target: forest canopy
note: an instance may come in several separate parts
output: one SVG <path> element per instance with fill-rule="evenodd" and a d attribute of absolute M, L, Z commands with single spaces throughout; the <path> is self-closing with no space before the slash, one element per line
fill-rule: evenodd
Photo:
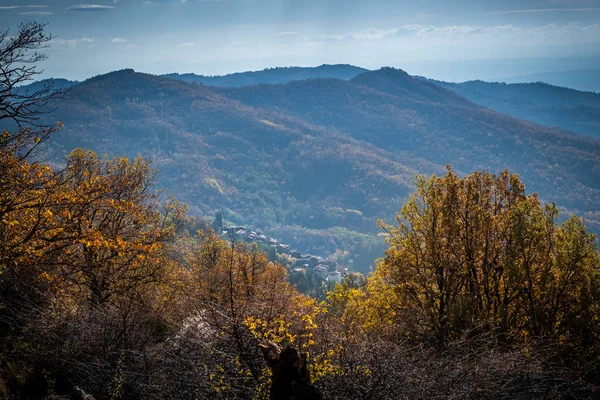
<path fill-rule="evenodd" d="M 78 386 L 99 399 L 154 398 L 269 398 L 270 375 L 257 346 L 267 340 L 282 346 L 290 344 L 309 355 L 309 367 L 313 382 L 329 398 L 395 398 L 399 393 L 411 397 L 436 396 L 516 398 L 565 396 L 572 393 L 591 398 L 598 394 L 600 342 L 600 259 L 594 236 L 588 233 L 581 218 L 574 216 L 559 225 L 556 206 L 541 203 L 535 194 L 527 194 L 519 177 L 506 171 L 496 175 L 479 172 L 460 178 L 451 170 L 443 177 L 416 177 L 417 189 L 398 215 L 398 225 L 380 224 L 388 238 L 389 250 L 366 282 L 350 278 L 319 300 L 300 294 L 288 280 L 286 270 L 244 243 L 227 243 L 209 231 L 190 232 L 183 206 L 173 200 L 161 204 L 152 188 L 153 173 L 145 159 L 101 158 L 89 151 L 74 150 L 61 172 L 2 151 L 0 247 L 0 394 L 5 398 L 40 398 L 52 394 L 67 395 Z"/>

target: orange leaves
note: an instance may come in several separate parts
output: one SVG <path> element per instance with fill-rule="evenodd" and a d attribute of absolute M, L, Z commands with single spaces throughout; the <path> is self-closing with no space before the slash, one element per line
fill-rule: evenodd
<path fill-rule="evenodd" d="M 1 153 L 0 166 L 5 173 L 0 175 L 0 232 L 2 243 L 0 247 L 1 265 L 29 265 L 55 277 L 49 281 L 59 284 L 74 284 L 96 293 L 91 297 L 107 301 L 113 293 L 125 291 L 128 286 L 156 280 L 164 245 L 174 237 L 176 226 L 184 220 L 185 209 L 172 200 L 168 205 L 169 218 L 159 211 L 156 195 L 150 191 L 153 175 L 147 162 L 140 158 L 130 161 L 126 158 L 101 159 L 92 152 L 77 149 L 68 157 L 66 170 L 54 173 L 47 165 L 31 164 L 5 152 Z M 53 267 L 45 271 L 45 264 Z"/>
<path fill-rule="evenodd" d="M 265 255 L 239 244 L 231 244 L 223 241 L 213 234 L 205 234 L 189 251 L 186 257 L 192 281 L 187 288 L 198 314 L 203 316 L 204 321 L 215 330 L 217 337 L 231 344 L 233 353 L 241 354 L 254 353 L 258 343 L 269 340 L 281 345 L 294 344 L 301 352 L 317 353 L 318 340 L 317 336 L 322 334 L 320 322 L 327 311 L 325 306 L 314 299 L 299 293 L 287 280 L 285 270 L 279 265 L 269 262 Z M 264 382 L 268 377 L 262 367 L 262 362 L 258 366 L 245 356 L 242 363 L 237 366 L 240 373 L 251 371 L 257 382 Z M 315 360 L 314 369 L 319 372 L 314 378 L 319 378 L 331 372 L 333 368 L 329 356 L 324 356 Z"/>

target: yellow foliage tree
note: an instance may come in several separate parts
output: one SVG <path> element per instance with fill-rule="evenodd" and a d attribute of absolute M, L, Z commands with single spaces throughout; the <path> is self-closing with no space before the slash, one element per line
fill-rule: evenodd
<path fill-rule="evenodd" d="M 598 300 L 598 289 L 599 257 L 594 235 L 587 233 L 581 218 L 572 217 L 560 225 L 555 221 L 558 215 L 555 205 L 543 205 L 535 194 L 526 196 L 524 186 L 516 175 L 504 171 L 497 175 L 478 172 L 460 179 L 450 168 L 445 177 L 416 178 L 417 189 L 397 216 L 398 226 L 380 225 L 388 233 L 390 246 L 369 285 L 384 284 L 395 292 L 398 321 L 410 321 L 412 329 L 424 339 L 433 339 L 438 346 L 444 347 L 447 341 L 467 333 L 494 331 L 503 339 L 533 336 L 563 340 L 574 335 L 584 327 L 593 328 L 593 299 Z M 592 318 L 585 322 L 581 319 L 581 314 Z"/>
<path fill-rule="evenodd" d="M 270 373 L 259 353 L 258 344 L 267 340 L 283 345 L 294 344 L 301 351 L 315 354 L 315 335 L 319 328 L 318 320 L 326 311 L 316 300 L 301 294 L 287 281 L 285 268 L 269 261 L 265 254 L 238 243 L 227 243 L 211 233 L 201 235 L 201 239 L 190 250 L 186 258 L 190 273 L 189 296 L 194 302 L 194 311 L 227 351 L 222 364 L 228 366 L 222 371 L 214 371 L 221 377 L 215 387 L 216 391 L 236 391 L 231 384 L 232 378 L 225 375 L 243 376 L 248 380 L 246 389 L 256 386 L 255 398 L 266 397 Z M 310 365 L 314 380 L 332 371 L 328 360 L 320 354 Z M 225 371 L 233 366 L 234 371 Z"/>
<path fill-rule="evenodd" d="M 162 268 L 165 244 L 173 239 L 177 228 L 184 219 L 185 208 L 172 200 L 166 203 L 162 212 L 159 211 L 157 194 L 149 190 L 154 176 L 147 162 L 141 158 L 131 161 L 126 158 L 101 159 L 92 152 L 77 149 L 68 157 L 66 170 L 59 175 L 61 189 L 55 195 L 54 205 L 48 212 L 56 229 L 51 229 L 46 238 L 49 244 L 47 251 L 48 266 L 54 269 L 57 278 L 74 283 L 80 288 L 85 288 L 86 294 L 92 303 L 99 304 L 110 300 L 112 294 L 128 292 L 131 287 L 159 281 Z"/>

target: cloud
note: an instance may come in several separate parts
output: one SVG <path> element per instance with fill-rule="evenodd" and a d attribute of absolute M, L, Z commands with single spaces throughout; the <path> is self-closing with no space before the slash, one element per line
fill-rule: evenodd
<path fill-rule="evenodd" d="M 353 38 L 359 40 L 380 40 L 384 38 L 397 32 L 397 28 L 391 29 L 385 29 L 369 28 L 358 32 L 348 34 Z"/>
<path fill-rule="evenodd" d="M 383 46 L 387 49 L 400 48 L 414 48 L 420 50 L 427 48 L 446 49 L 460 47 L 463 51 L 466 47 L 477 48 L 492 48 L 496 46 L 520 47 L 527 46 L 569 46 L 598 45 L 600 41 L 600 24 L 583 24 L 575 22 L 565 24 L 549 24 L 530 27 L 516 26 L 511 24 L 494 26 L 462 25 L 435 26 L 431 25 L 409 24 L 387 29 L 373 28 L 337 35 L 313 38 L 309 41 L 314 44 L 332 42 L 337 46 Z"/>
<path fill-rule="evenodd" d="M 122 38 L 113 38 L 112 41 L 112 43 L 126 43 L 127 41 L 126 39 Z"/>
<path fill-rule="evenodd" d="M 51 15 L 55 14 L 53 12 L 41 11 L 30 11 L 26 12 L 19 12 L 18 15 L 30 15 L 34 16 L 36 15 L 40 16 L 45 15 Z"/>
<path fill-rule="evenodd" d="M 467 36 L 483 32 L 486 28 L 478 26 L 458 25 L 444 26 L 440 27 L 416 24 L 406 25 L 399 28 L 394 32 L 396 36 L 412 35 L 420 38 L 427 37 L 443 37 L 447 38 Z M 501 27 L 501 29 L 506 29 L 506 27 Z"/>
<path fill-rule="evenodd" d="M 587 12 L 600 11 L 600 8 L 545 8 L 543 9 L 530 9 L 512 10 L 508 10 L 492 12 L 488 13 L 489 14 L 497 15 L 506 14 L 531 13 L 539 13 L 562 12 Z"/>
<path fill-rule="evenodd" d="M 0 10 L 11 10 L 15 9 L 32 8 L 47 8 L 47 6 L 45 5 L 25 5 L 23 6 L 0 6 Z"/>
<path fill-rule="evenodd" d="M 196 3 L 218 2 L 224 1 L 222 0 L 142 0 L 142 3 L 147 4 L 154 4 L 159 3 L 157 4 L 173 3 L 177 4 Z M 117 1 L 114 2 L 118 2 L 118 0 Z"/>
<path fill-rule="evenodd" d="M 372 28 L 368 28 L 357 32 L 349 32 L 345 34 L 341 35 L 330 35 L 325 37 L 326 39 L 337 40 L 381 40 L 387 37 L 392 36 L 400 29 L 398 28 L 386 29 Z"/>
<path fill-rule="evenodd" d="M 54 47 L 63 47 L 74 48 L 81 44 L 87 45 L 87 47 L 95 47 L 96 43 L 96 38 L 81 37 L 83 38 L 71 39 L 52 39 L 49 44 Z"/>
<path fill-rule="evenodd" d="M 474 34 L 482 31 L 483 28 L 476 26 L 469 26 L 465 25 L 455 26 L 444 26 L 440 27 L 428 25 L 413 24 L 403 25 L 404 26 L 389 29 L 369 28 L 356 32 L 349 32 L 343 35 L 334 35 L 328 36 L 325 38 L 336 40 L 350 40 L 373 41 L 377 41 L 395 37 L 405 37 L 409 36 L 421 38 L 426 37 L 443 37 L 462 36 Z"/>
<path fill-rule="evenodd" d="M 296 36 L 300 33 L 296 32 L 288 31 L 290 32 L 280 32 L 273 35 L 274 36 Z"/>
<path fill-rule="evenodd" d="M 593 40 L 593 35 L 600 30 L 600 24 L 585 25 L 575 22 L 562 25 L 550 24 L 527 28 L 510 25 L 487 26 L 467 25 L 457 25 L 439 26 L 415 24 L 409 24 L 394 28 L 386 29 L 370 28 L 355 32 L 351 32 L 341 35 L 324 36 L 325 39 L 339 41 L 355 40 L 360 41 L 377 41 L 395 39 L 439 39 L 452 40 L 467 39 L 504 38 L 508 40 L 523 38 L 529 39 L 536 38 L 545 40 L 553 38 L 559 41 L 564 41 L 574 37 L 574 35 L 589 34 L 586 40 Z M 600 36 L 598 36 L 596 41 L 600 41 Z"/>
<path fill-rule="evenodd" d="M 92 4 L 80 4 L 78 5 L 74 5 L 70 7 L 67 8 L 67 10 L 76 11 L 105 11 L 116 8 L 115 6 L 111 6 Z"/>
<path fill-rule="evenodd" d="M 176 47 L 182 49 L 188 49 L 193 47 L 197 44 L 194 42 L 185 42 L 187 43 L 182 43 L 177 45 Z"/>

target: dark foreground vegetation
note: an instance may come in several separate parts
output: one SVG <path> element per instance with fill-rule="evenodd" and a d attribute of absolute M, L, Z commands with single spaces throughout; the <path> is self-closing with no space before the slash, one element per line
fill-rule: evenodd
<path fill-rule="evenodd" d="M 37 147 L 59 127 L 24 124 L 0 136 L 0 399 L 67 398 L 81 389 L 99 399 L 268 399 L 272 374 L 289 348 L 293 365 L 302 365 L 298 377 L 310 376 L 313 385 L 291 384 L 292 398 L 301 398 L 305 386 L 329 399 L 467 398 L 512 399 L 599 398 L 600 377 L 600 257 L 594 236 L 587 233 L 583 220 L 574 216 L 559 225 L 557 208 L 527 193 L 518 176 L 505 171 L 495 175 L 480 172 L 460 178 L 449 167 L 445 177 L 416 177 L 416 191 L 403 206 L 396 225 L 379 224 L 388 241 L 388 249 L 367 281 L 348 281 L 334 287 L 322 302 L 300 293 L 288 281 L 284 267 L 268 261 L 264 254 L 241 243 L 226 243 L 207 229 L 196 230 L 186 215 L 185 207 L 173 200 L 161 202 L 152 187 L 154 173 L 145 159 L 103 158 L 81 148 L 72 152 L 61 170 L 33 160 Z M 20 110 L 7 96 L 0 97 L 0 118 L 18 121 Z M 43 32 L 24 38 L 22 34 L 40 26 L 27 25 L 7 43 L 44 44 Z M 266 363 L 265 342 L 283 347 L 278 364 Z M 27 110 L 37 117 L 35 93 Z M 0 67 L 11 53 L 0 51 Z M 54 95 L 45 90 L 39 99 Z"/>
<path fill-rule="evenodd" d="M 309 355 L 308 366 L 315 386 L 330 399 L 461 398 L 591 398 L 598 395 L 600 342 L 600 287 L 599 256 L 594 240 L 577 216 L 557 225 L 555 208 L 527 194 L 517 176 L 504 172 L 497 176 L 478 173 L 459 179 L 451 170 L 444 178 L 417 179 L 418 190 L 402 210 L 400 226 L 382 226 L 389 235 L 390 248 L 364 286 L 339 285 L 321 302 L 301 294 L 288 281 L 284 269 L 253 249 L 224 242 L 211 233 L 187 232 L 184 208 L 173 201 L 160 208 L 150 188 L 152 174 L 144 160 L 104 159 L 79 149 L 70 156 L 66 170 L 56 172 L 44 165 L 20 160 L 6 146 L 2 150 L 0 188 L 0 337 L 0 397 L 14 399 L 69 394 L 77 386 L 99 399 L 172 398 L 267 398 L 271 375 L 258 346 L 267 339 L 281 345 L 292 344 Z"/>

